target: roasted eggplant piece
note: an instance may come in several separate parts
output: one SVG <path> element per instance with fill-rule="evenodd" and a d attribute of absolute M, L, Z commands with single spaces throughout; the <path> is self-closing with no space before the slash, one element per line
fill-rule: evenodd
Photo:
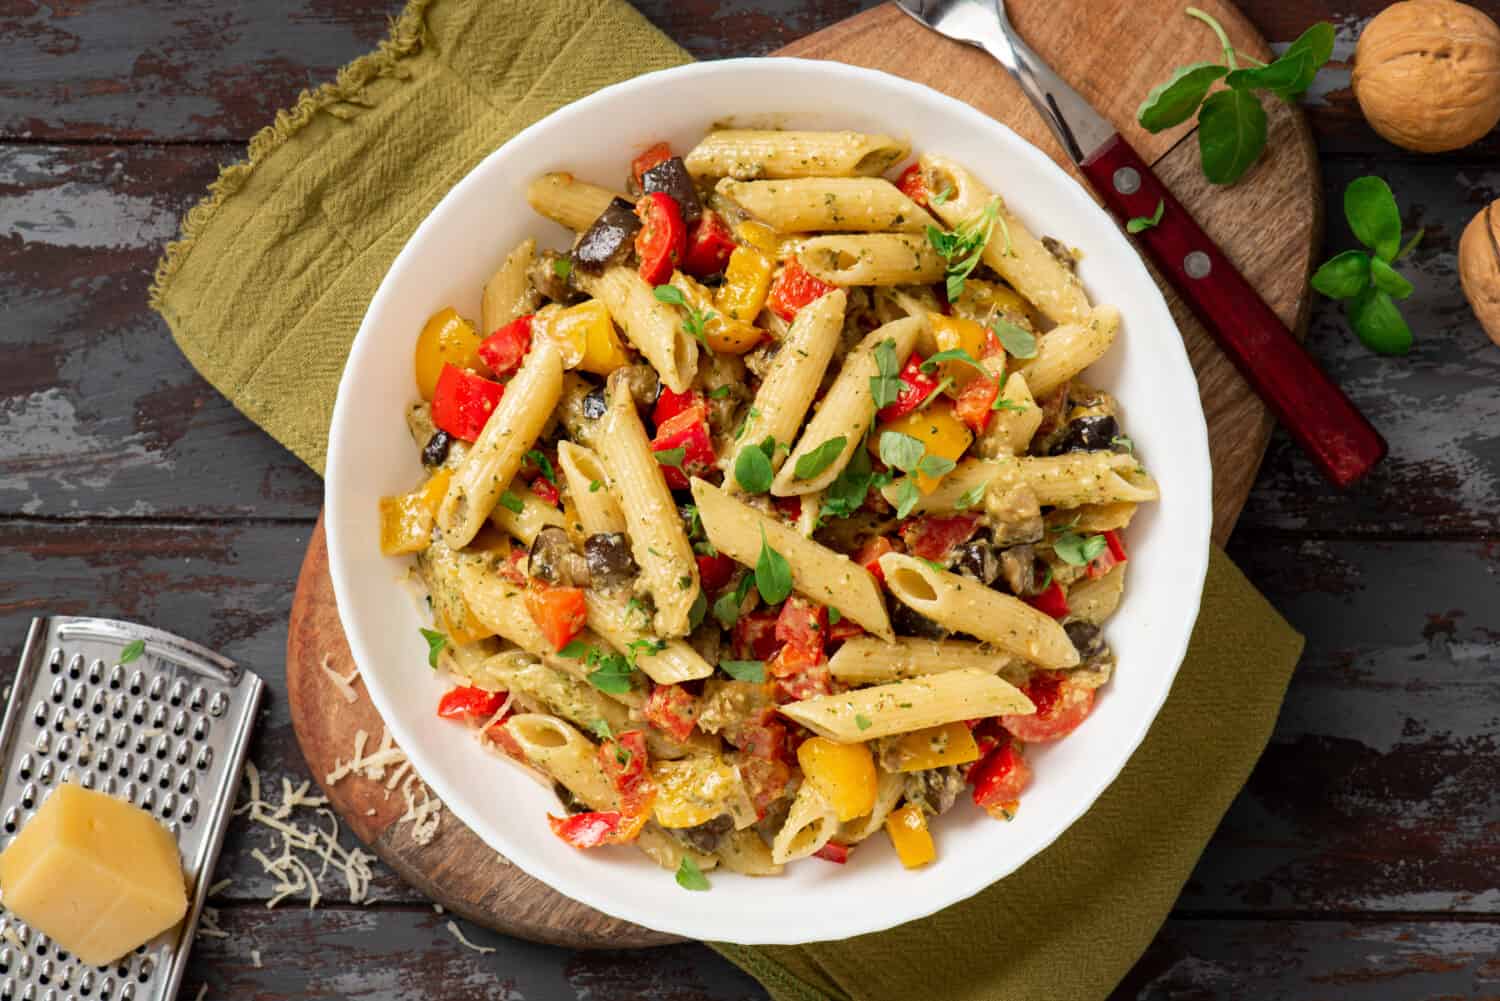
<path fill-rule="evenodd" d="M 955 548 L 950 566 L 954 572 L 971 578 L 987 586 L 993 583 L 1001 572 L 1000 560 L 992 540 L 987 537 L 977 537 Z"/>
<path fill-rule="evenodd" d="M 684 224 L 690 227 L 702 216 L 703 206 L 693 181 L 681 158 L 674 156 L 645 171 L 642 176 L 643 194 L 658 192 L 668 195 L 678 204 Z"/>
<path fill-rule="evenodd" d="M 531 576 L 553 585 L 569 587 L 588 587 L 591 582 L 591 572 L 587 561 L 576 553 L 565 531 L 558 526 L 552 525 L 543 528 L 536 536 L 529 552 L 528 569 Z"/>
<path fill-rule="evenodd" d="M 717 850 L 720 840 L 733 829 L 733 819 L 726 814 L 717 817 L 702 824 L 673 831 L 678 838 L 696 850 L 706 854 L 711 854 Z"/>
<path fill-rule="evenodd" d="M 945 813 L 953 806 L 965 788 L 966 784 L 958 766 L 945 766 L 940 768 L 923 770 L 908 773 L 905 778 L 905 798 L 908 803 L 919 805 L 926 813 L 935 816 Z"/>
<path fill-rule="evenodd" d="M 1053 456 L 1080 451 L 1096 451 L 1111 450 L 1114 439 L 1119 435 L 1119 424 L 1112 415 L 1087 415 L 1073 419 L 1048 449 L 1048 454 Z"/>
<path fill-rule="evenodd" d="M 949 634 L 941 625 L 899 602 L 895 602 L 890 610 L 890 617 L 893 629 L 898 635 L 937 639 L 946 638 Z"/>
<path fill-rule="evenodd" d="M 1001 581 L 1009 592 L 1019 597 L 1033 597 L 1042 591 L 1042 581 L 1046 579 L 1046 564 L 1037 558 L 1034 546 L 1030 544 L 1011 546 L 999 553 Z"/>
<path fill-rule="evenodd" d="M 452 438 L 447 431 L 438 430 L 431 436 L 422 450 L 421 459 L 424 466 L 431 468 L 440 467 L 446 462 L 452 442 Z"/>
<path fill-rule="evenodd" d="M 570 284 L 569 278 L 574 265 L 570 257 L 549 250 L 538 256 L 533 262 L 527 273 L 531 286 L 545 298 L 565 306 L 582 300 L 583 295 Z"/>
<path fill-rule="evenodd" d="M 623 262 L 633 248 L 633 241 L 642 224 L 629 203 L 618 197 L 613 199 L 601 214 L 580 237 L 571 254 L 575 266 L 592 273 L 599 273 L 609 266 Z"/>
<path fill-rule="evenodd" d="M 1095 662 L 1109 654 L 1109 649 L 1098 626 L 1081 620 L 1075 620 L 1065 624 L 1064 629 L 1068 637 L 1079 653 L 1081 664 L 1086 666 Z"/>
<path fill-rule="evenodd" d="M 605 388 L 602 384 L 590 390 L 583 398 L 582 409 L 583 418 L 593 421 L 602 419 L 607 411 L 607 402 Z"/>
<path fill-rule="evenodd" d="M 625 585 L 638 574 L 638 568 L 633 558 L 628 540 L 623 533 L 597 533 L 585 539 L 584 556 L 594 586 L 611 590 Z"/>

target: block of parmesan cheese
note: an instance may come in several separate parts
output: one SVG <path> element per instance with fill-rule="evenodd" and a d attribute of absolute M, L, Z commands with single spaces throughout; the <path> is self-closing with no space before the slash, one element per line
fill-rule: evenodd
<path fill-rule="evenodd" d="M 108 964 L 180 922 L 187 908 L 185 881 L 175 840 L 150 814 L 125 801 L 69 783 L 58 786 L 0 856 L 0 889 L 6 908 L 88 965 Z"/>

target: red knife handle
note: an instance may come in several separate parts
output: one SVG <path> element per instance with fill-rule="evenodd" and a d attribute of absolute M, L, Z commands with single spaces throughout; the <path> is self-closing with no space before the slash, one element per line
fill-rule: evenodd
<path fill-rule="evenodd" d="M 1122 137 L 1117 135 L 1081 163 L 1081 168 L 1110 210 L 1123 222 L 1135 217 L 1152 217 L 1160 204 L 1164 207 L 1160 223 L 1136 235 L 1160 269 L 1290 433 L 1334 484 L 1344 488 L 1364 476 L 1387 453 L 1386 441 L 1318 365 L 1254 289 Z"/>

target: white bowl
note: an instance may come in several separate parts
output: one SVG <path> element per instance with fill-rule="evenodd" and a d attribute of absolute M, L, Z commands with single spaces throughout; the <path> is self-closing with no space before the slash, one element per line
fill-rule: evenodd
<path fill-rule="evenodd" d="M 870 933 L 924 916 L 984 889 L 1048 846 L 1096 800 L 1136 749 L 1170 690 L 1196 617 L 1207 563 L 1211 514 L 1209 453 L 1196 382 L 1171 314 L 1132 245 L 1086 192 L 1038 150 L 995 121 L 933 90 L 881 73 L 820 60 L 749 59 L 687 65 L 613 85 L 534 124 L 484 160 L 443 198 L 401 251 L 368 308 L 342 377 L 331 430 L 326 479 L 327 529 L 333 581 L 346 634 L 368 690 L 396 740 L 451 813 L 512 862 L 559 891 L 614 916 L 685 937 L 751 944 L 791 944 Z M 550 833 L 544 814 L 560 810 L 553 796 L 506 761 L 481 751 L 463 727 L 438 722 L 433 709 L 446 685 L 428 669 L 415 603 L 397 581 L 405 562 L 379 553 L 377 498 L 409 490 L 422 474 L 402 413 L 416 397 L 410 363 L 416 335 L 429 315 L 446 305 L 477 316 L 482 284 L 512 246 L 527 235 L 561 249 L 570 235 L 527 208 L 525 186 L 543 171 L 566 170 L 596 183 L 618 186 L 633 154 L 658 139 L 685 151 L 714 123 L 731 118 L 740 123 L 885 132 L 909 137 L 915 150 L 941 152 L 972 168 L 1036 233 L 1052 235 L 1086 252 L 1079 271 L 1093 301 L 1118 304 L 1125 318 L 1121 338 L 1090 378 L 1117 394 L 1139 453 L 1161 485 L 1162 502 L 1144 506 L 1129 529 L 1130 571 L 1122 609 L 1105 631 L 1118 656 L 1118 672 L 1084 725 L 1064 742 L 1029 751 L 1036 775 L 1015 821 L 999 824 L 965 801 L 934 823 L 938 860 L 920 871 L 902 870 L 886 837 L 871 838 L 844 867 L 812 859 L 789 867 L 784 877 L 754 879 L 716 870 L 710 892 L 689 893 L 632 847 L 576 851 Z"/>

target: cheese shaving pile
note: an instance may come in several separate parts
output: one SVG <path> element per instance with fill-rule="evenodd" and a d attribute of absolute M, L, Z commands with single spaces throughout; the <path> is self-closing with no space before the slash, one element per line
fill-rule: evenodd
<path fill-rule="evenodd" d="M 279 853 L 273 857 L 260 849 L 253 849 L 251 855 L 267 873 L 277 878 L 274 895 L 266 904 L 271 909 L 289 896 L 307 892 L 309 908 L 315 907 L 322 897 L 318 881 L 332 865 L 343 872 L 351 903 L 361 903 L 367 900 L 374 856 L 356 848 L 346 849 L 338 842 L 339 824 L 323 797 L 308 795 L 310 780 L 296 787 L 283 777 L 281 802 L 275 805 L 262 798 L 259 769 L 251 762 L 245 765 L 249 789 L 247 801 L 234 812 L 248 814 L 251 821 L 269 828 L 280 837 Z M 327 828 L 300 825 L 288 819 L 297 807 L 310 807 L 329 822 Z M 322 864 L 315 875 L 308 860 L 299 856 L 300 851 L 312 854 Z"/>
<path fill-rule="evenodd" d="M 336 760 L 334 769 L 325 776 L 325 784 L 332 785 L 352 774 L 359 774 L 371 781 L 382 782 L 387 792 L 399 791 L 407 805 L 397 823 L 411 823 L 410 835 L 416 844 L 425 846 L 434 839 L 440 826 L 442 804 L 413 770 L 404 752 L 396 746 L 389 730 L 385 728 L 380 744 L 368 754 L 364 752 L 370 735 L 362 729 L 356 732 L 352 756 L 347 762 Z"/>
<path fill-rule="evenodd" d="M 320 665 L 321 669 L 344 698 L 345 702 L 351 704 L 357 701 L 359 696 L 353 687 L 353 682 L 358 676 L 359 672 L 358 665 L 346 676 L 342 676 L 335 671 L 331 665 L 331 655 L 325 654 Z"/>
<path fill-rule="evenodd" d="M 467 939 L 458 925 L 451 920 L 446 923 L 447 929 L 461 945 L 481 955 L 495 952 L 496 948 L 480 946 Z"/>

